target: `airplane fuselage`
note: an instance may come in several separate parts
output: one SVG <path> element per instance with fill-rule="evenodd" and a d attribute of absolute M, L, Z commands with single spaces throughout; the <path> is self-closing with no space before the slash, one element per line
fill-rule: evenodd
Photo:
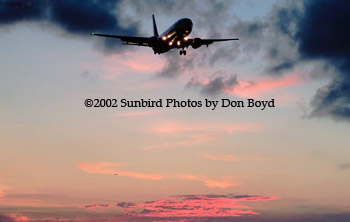
<path fill-rule="evenodd" d="M 193 25 L 191 19 L 187 18 L 182 18 L 176 22 L 160 35 L 161 41 L 155 41 L 153 46 L 151 42 L 152 48 L 155 54 L 158 53 L 158 54 L 166 52 L 173 48 L 180 48 L 189 47 L 184 44 L 183 43 L 188 40 L 188 35 L 191 33 Z"/>

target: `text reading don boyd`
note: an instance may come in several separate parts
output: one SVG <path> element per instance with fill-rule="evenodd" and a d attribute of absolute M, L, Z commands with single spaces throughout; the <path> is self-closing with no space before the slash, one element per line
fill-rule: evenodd
<path fill-rule="evenodd" d="M 148 99 L 133 100 L 121 99 L 118 107 L 184 107 L 206 107 L 210 108 L 214 110 L 218 107 L 224 107 L 222 108 L 230 107 L 235 108 L 250 107 L 248 108 L 255 107 L 259 108 L 263 110 L 267 107 L 275 107 L 275 99 L 267 100 L 256 100 L 252 99 L 242 100 L 235 100 L 225 99 L 215 100 L 205 99 L 204 101 L 200 100 L 193 100 L 189 99 L 185 100 L 169 99 L 160 99 L 156 100 Z"/>

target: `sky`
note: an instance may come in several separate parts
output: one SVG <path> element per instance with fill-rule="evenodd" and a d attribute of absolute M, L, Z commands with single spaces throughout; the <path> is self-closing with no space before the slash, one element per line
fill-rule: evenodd
<path fill-rule="evenodd" d="M 0 0 L 0 222 L 24 221 L 37 222 L 62 221 L 218 221 L 341 222 L 350 220 L 350 144 L 349 140 L 350 128 L 350 2 L 345 0 L 328 1 L 324 0 L 268 0 L 194 1 L 151 0 L 61 1 L 35 0 Z M 196 49 L 189 47 L 186 56 L 180 56 L 177 49 L 155 56 L 151 48 L 122 45 L 121 41 L 91 36 L 90 32 L 149 37 L 153 34 L 151 15 L 155 13 L 159 34 L 179 19 L 186 17 L 192 20 L 194 28 L 189 38 L 239 38 L 239 41 L 216 43 Z M 192 101 L 219 100 L 246 101 L 250 99 L 262 101 L 274 101 L 275 107 L 218 107 L 214 110 L 207 107 L 86 107 L 83 102 L 87 99 L 165 100 Z"/>

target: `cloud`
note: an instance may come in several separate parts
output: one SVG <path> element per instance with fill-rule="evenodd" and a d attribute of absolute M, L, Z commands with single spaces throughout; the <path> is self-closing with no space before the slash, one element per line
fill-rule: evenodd
<path fill-rule="evenodd" d="M 350 163 L 342 163 L 344 164 L 340 164 L 337 166 L 339 170 L 346 170 L 350 169 Z"/>
<path fill-rule="evenodd" d="M 128 112 L 115 114 L 116 117 L 129 117 L 138 116 L 151 115 L 162 112 L 162 110 L 150 110 L 146 111 L 132 112 Z"/>
<path fill-rule="evenodd" d="M 213 187 L 226 188 L 239 185 L 240 184 L 232 179 L 233 178 L 224 177 L 220 179 L 211 179 L 205 176 L 200 176 L 189 174 L 180 174 L 176 176 L 177 178 L 186 180 L 199 181 L 203 182 L 207 187 Z"/>
<path fill-rule="evenodd" d="M 15 220 L 11 217 L 6 215 L 0 214 L 0 221 L 7 222 L 14 222 Z"/>
<path fill-rule="evenodd" d="M 231 75 L 227 76 L 223 75 L 220 72 L 212 77 L 210 77 L 208 81 L 204 82 L 201 81 L 198 77 L 194 77 L 187 83 L 186 88 L 200 88 L 200 92 L 205 95 L 217 95 L 225 91 L 226 90 L 231 89 L 238 85 L 237 76 L 235 75 Z"/>
<path fill-rule="evenodd" d="M 235 132 L 255 132 L 260 130 L 260 124 L 248 123 L 195 123 L 189 124 L 191 123 L 173 122 L 166 122 L 156 127 L 151 130 L 157 134 L 168 135 L 174 135 L 183 133 L 204 132 L 211 132 L 220 133 L 225 132 L 223 133 L 231 134 Z"/>
<path fill-rule="evenodd" d="M 206 133 L 208 134 L 193 134 L 185 136 L 187 138 L 174 141 L 171 141 L 159 144 L 153 145 L 144 146 L 142 149 L 147 150 L 159 149 L 171 147 L 177 147 L 192 146 L 201 144 L 215 139 L 216 136 L 210 133 Z"/>
<path fill-rule="evenodd" d="M 17 214 L 11 213 L 13 214 L 9 214 L 9 216 L 12 220 L 13 221 L 29 221 L 29 218 L 27 216 L 19 215 L 21 214 Z M 0 218 L 1 220 L 1 216 Z"/>
<path fill-rule="evenodd" d="M 331 82 L 326 86 L 318 90 L 312 102 L 314 108 L 310 116 L 330 116 L 335 119 L 340 120 L 350 120 L 350 64 L 349 60 L 350 54 L 350 26 L 348 22 L 344 22 L 350 20 L 350 2 L 345 0 L 333 1 L 324 1 L 326 0 L 316 1 L 314 0 L 305 2 L 305 10 L 303 15 L 298 22 L 298 30 L 296 34 L 296 38 L 299 44 L 299 49 L 302 59 L 306 60 L 321 59 L 325 61 L 336 69 L 336 73 Z M 323 16 L 327 14 L 327 19 Z"/>
<path fill-rule="evenodd" d="M 164 67 L 162 69 L 157 75 L 157 77 L 164 78 L 173 78 L 177 77 L 182 74 L 186 71 L 188 71 L 194 68 L 194 58 L 191 56 L 187 56 L 185 60 L 182 56 L 179 56 L 177 51 L 176 50 L 172 50 L 165 54 L 164 57 L 166 59 L 166 63 Z"/>
<path fill-rule="evenodd" d="M 290 75 L 278 78 L 278 79 L 274 78 L 270 78 L 266 77 L 260 80 L 250 81 L 240 81 L 238 85 L 235 87 L 229 88 L 225 90 L 226 93 L 235 95 L 241 97 L 248 97 L 261 95 L 265 93 L 277 90 L 286 87 L 298 85 L 302 83 L 302 80 L 299 74 L 293 74 L 295 75 Z"/>
<path fill-rule="evenodd" d="M 259 131 L 261 127 L 260 124 L 242 123 L 201 123 L 193 124 L 178 122 L 164 122 L 148 130 L 158 135 L 167 136 L 169 139 L 169 141 L 158 144 L 146 145 L 140 149 L 146 150 L 159 149 L 161 148 L 176 147 L 192 146 L 201 144 L 206 142 L 215 140 L 219 135 L 224 133 L 231 134 L 237 132 L 254 132 Z"/>
<path fill-rule="evenodd" d="M 3 189 L 0 185 L 0 198 L 3 198 L 5 195 L 2 189 Z"/>
<path fill-rule="evenodd" d="M 265 77 L 259 80 L 238 80 L 236 75 L 229 75 L 227 76 L 223 74 L 215 75 L 215 78 L 212 77 L 207 80 L 204 80 L 197 77 L 194 77 L 187 83 L 186 88 L 199 88 L 201 93 L 205 95 L 210 95 L 215 96 L 221 93 L 231 94 L 236 96 L 243 97 L 247 97 L 256 96 L 282 88 L 301 84 L 303 82 L 301 78 L 299 73 L 296 73 L 277 78 Z"/>
<path fill-rule="evenodd" d="M 319 89 L 316 93 L 311 102 L 313 108 L 309 115 L 311 117 L 330 117 L 336 120 L 350 121 L 350 63 L 348 58 L 350 57 L 350 27 L 348 21 L 350 18 L 350 3 L 345 0 L 334 1 L 320 0 L 309 0 L 307 1 L 287 1 L 276 5 L 267 17 L 259 20 L 244 22 L 239 22 L 232 26 L 232 33 L 239 33 L 248 41 L 242 42 L 240 48 L 244 54 L 249 54 L 249 50 L 257 51 L 262 51 L 268 64 L 265 71 L 272 76 L 289 74 L 296 67 L 303 64 L 315 64 L 320 61 L 325 63 L 318 75 L 313 73 L 313 77 L 327 74 L 331 80 L 329 84 Z M 318 66 L 314 69 L 320 70 Z"/>
<path fill-rule="evenodd" d="M 228 162 L 247 161 L 262 160 L 262 158 L 256 157 L 239 157 L 232 155 L 216 155 L 203 153 L 199 155 L 205 159 L 216 160 Z"/>
<path fill-rule="evenodd" d="M 165 176 L 158 174 L 151 174 L 143 173 L 128 171 L 117 170 L 116 167 L 122 166 L 122 164 L 105 162 L 99 163 L 95 163 L 77 162 L 77 167 L 81 170 L 88 173 L 97 174 L 118 174 L 118 176 L 121 176 L 135 178 L 140 179 L 159 180 L 161 179 Z"/>
<path fill-rule="evenodd" d="M 91 209 L 103 209 L 110 208 L 113 206 L 109 204 L 93 204 L 89 205 L 86 205 L 81 208 L 88 209 L 88 210 Z"/>
<path fill-rule="evenodd" d="M 117 29 L 119 35 L 138 35 L 138 24 L 130 22 L 129 26 L 125 27 L 121 25 L 117 15 L 118 11 L 117 12 L 119 1 L 117 0 L 107 0 L 102 3 L 97 1 L 72 0 L 60 1 L 34 0 L 20 1 L 5 0 L 1 2 L 0 13 L 0 26 L 9 25 L 22 22 L 46 22 L 57 26 L 72 35 L 88 38 L 91 32 L 101 32 L 113 34 Z M 114 39 L 102 38 L 96 41 L 103 41 L 103 50 L 106 52 L 113 52 L 117 49 L 120 42 Z"/>
<path fill-rule="evenodd" d="M 142 179 L 155 180 L 159 180 L 167 178 L 170 179 L 181 179 L 186 180 L 199 181 L 203 182 L 205 186 L 209 187 L 213 187 L 226 188 L 231 186 L 235 186 L 239 185 L 229 177 L 223 177 L 219 179 L 208 178 L 207 176 L 201 176 L 189 174 L 174 174 L 176 175 L 170 173 L 165 175 L 161 174 L 150 174 L 135 172 L 119 170 L 115 168 L 121 166 L 121 164 L 104 162 L 100 163 L 94 163 L 78 162 L 77 167 L 81 170 L 88 173 L 95 174 L 108 174 L 112 175 L 117 174 L 116 176 L 128 177 L 133 178 Z"/>
<path fill-rule="evenodd" d="M 234 195 L 233 194 L 225 195 L 219 195 L 212 194 L 208 195 L 185 195 L 171 196 L 161 200 L 149 201 L 130 206 L 130 208 L 124 206 L 123 209 L 128 215 L 139 217 L 149 217 L 160 218 L 164 217 L 171 218 L 175 217 L 188 218 L 202 217 L 200 218 L 211 217 L 239 217 L 245 215 L 258 215 L 259 213 L 252 210 L 249 206 L 238 203 L 240 202 L 265 201 L 275 200 L 279 197 L 267 196 Z"/>

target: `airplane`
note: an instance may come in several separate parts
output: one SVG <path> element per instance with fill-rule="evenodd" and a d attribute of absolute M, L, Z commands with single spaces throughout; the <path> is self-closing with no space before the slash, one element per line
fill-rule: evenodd
<path fill-rule="evenodd" d="M 129 36 L 113 35 L 105 34 L 91 33 L 91 35 L 104 37 L 115 38 L 120 39 L 125 45 L 129 45 L 151 47 L 155 54 L 159 54 L 167 52 L 171 49 L 180 49 L 179 54 L 182 55 L 186 55 L 186 50 L 184 49 L 192 45 L 192 48 L 196 49 L 204 45 L 208 46 L 215 42 L 238 40 L 238 38 L 224 39 L 205 39 L 197 38 L 191 39 L 188 37 L 192 30 L 193 24 L 190 18 L 183 18 L 179 20 L 169 27 L 165 32 L 160 35 L 158 33 L 156 22 L 154 15 L 152 15 L 153 23 L 153 36 L 149 37 L 141 37 Z"/>

